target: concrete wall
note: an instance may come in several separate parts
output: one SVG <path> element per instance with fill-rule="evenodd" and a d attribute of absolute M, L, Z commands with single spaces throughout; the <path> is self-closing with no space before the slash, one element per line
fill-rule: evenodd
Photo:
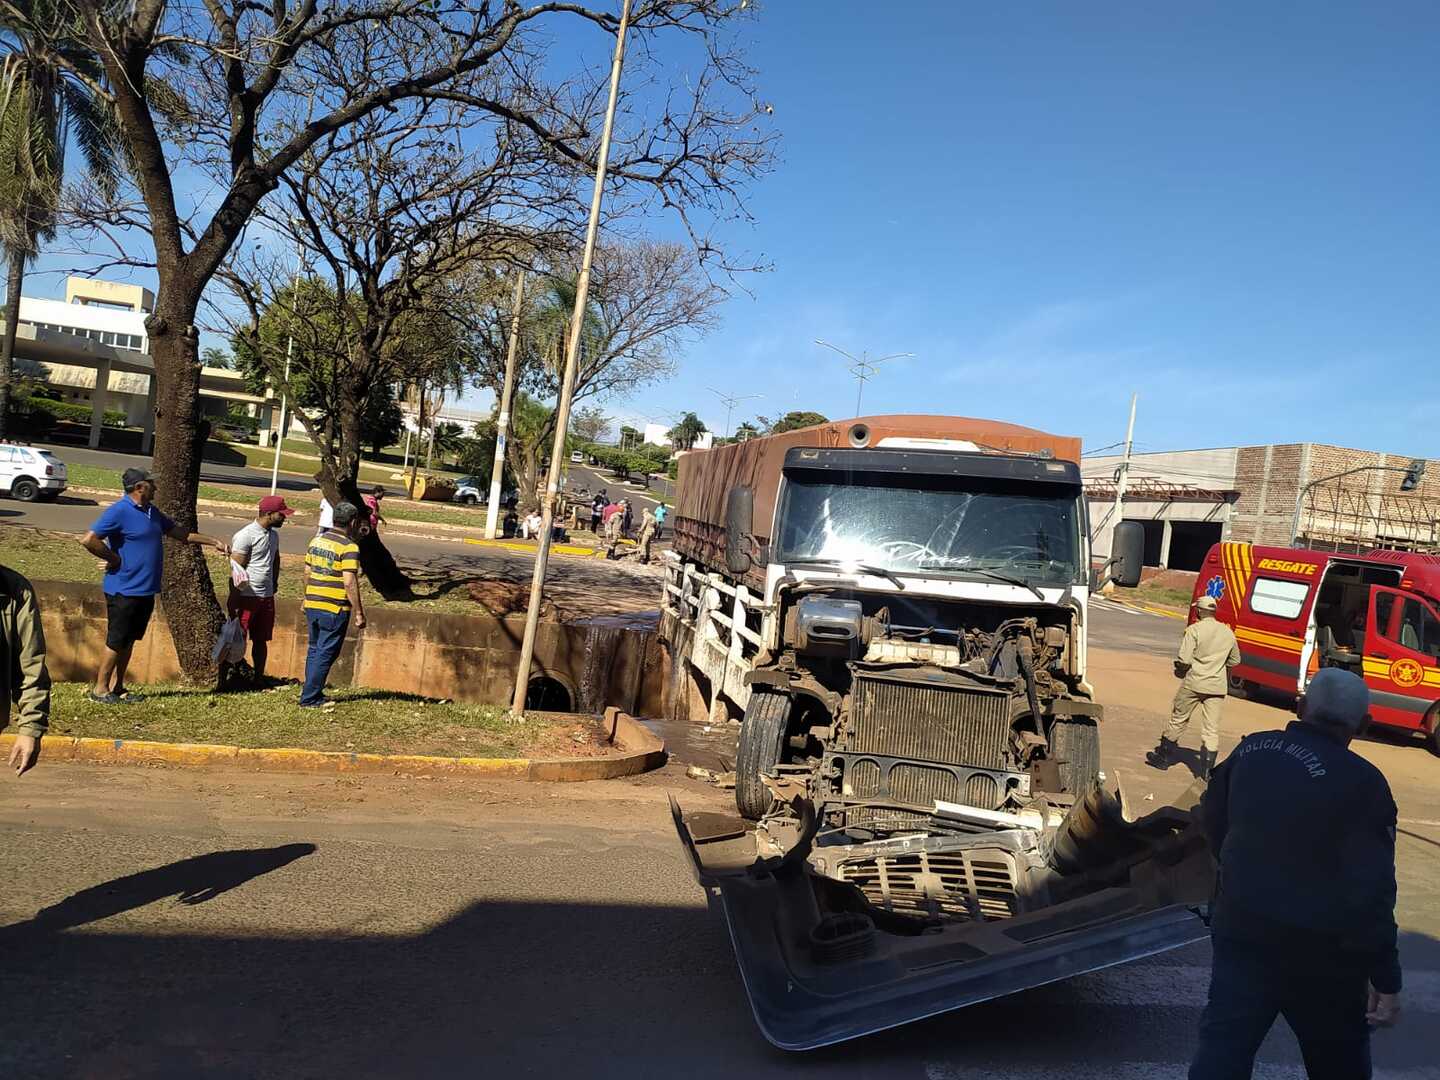
<path fill-rule="evenodd" d="M 333 686 L 356 686 L 479 703 L 509 704 L 513 687 L 524 620 L 376 609 L 367 612 L 368 627 L 350 633 L 328 681 Z M 597 713 L 612 705 L 639 717 L 663 714 L 667 660 L 653 631 L 603 625 L 541 623 L 531 677 L 548 676 L 567 686 L 575 710 Z M 76 583 L 34 581 L 41 605 L 51 676 L 59 681 L 92 680 L 104 647 L 105 601 L 101 590 Z M 269 674 L 303 679 L 308 630 L 298 601 L 279 601 L 275 634 L 270 647 Z M 131 681 L 140 684 L 177 679 L 180 670 L 161 604 L 144 641 L 137 644 L 131 666 Z"/>

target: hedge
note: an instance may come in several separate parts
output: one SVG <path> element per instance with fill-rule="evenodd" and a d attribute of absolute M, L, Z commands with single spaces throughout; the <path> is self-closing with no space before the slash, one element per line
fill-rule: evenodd
<path fill-rule="evenodd" d="M 32 396 L 15 400 L 15 412 L 20 413 L 45 413 L 54 421 L 66 421 L 87 424 L 92 421 L 92 409 L 90 405 L 52 400 Z M 125 413 L 117 410 L 106 410 L 103 415 L 102 423 L 106 426 L 115 427 L 127 427 L 127 418 Z"/>

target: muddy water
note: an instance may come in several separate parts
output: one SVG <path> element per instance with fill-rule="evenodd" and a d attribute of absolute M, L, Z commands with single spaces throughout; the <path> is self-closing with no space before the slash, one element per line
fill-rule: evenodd
<path fill-rule="evenodd" d="M 739 726 L 734 724 L 711 725 L 686 721 L 648 718 L 642 720 L 643 724 L 664 741 L 666 750 L 672 759 L 686 765 L 697 765 L 720 772 L 729 771 L 734 767 Z"/>

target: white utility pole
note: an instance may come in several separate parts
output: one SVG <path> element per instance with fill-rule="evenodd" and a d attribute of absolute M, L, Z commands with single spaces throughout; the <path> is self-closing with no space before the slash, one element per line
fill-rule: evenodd
<path fill-rule="evenodd" d="M 1116 473 L 1116 496 L 1111 516 L 1111 542 L 1109 555 L 1113 557 L 1113 541 L 1114 529 L 1123 519 L 1123 503 L 1130 469 L 1138 393 L 1132 396 L 1122 462 Z"/>
<path fill-rule="evenodd" d="M 518 351 L 518 340 L 524 291 L 525 271 L 518 272 L 513 302 L 512 317 L 503 385 L 498 407 L 496 442 L 484 536 L 490 539 L 498 538 L 500 532 L 499 513 L 507 436 L 510 419 Z"/>
<path fill-rule="evenodd" d="M 270 488 L 270 495 L 276 495 L 278 487 L 278 475 L 286 429 L 288 398 L 288 385 L 291 373 L 294 339 L 294 321 L 298 318 L 299 298 L 299 282 L 304 262 L 300 238 L 297 231 L 296 254 L 297 258 L 295 272 L 292 282 L 292 301 L 295 309 L 291 314 L 290 332 L 288 336 L 284 377 Z"/>
<path fill-rule="evenodd" d="M 631 0 L 622 0 L 606 113 L 599 150 L 588 224 L 569 333 L 566 361 L 556 416 L 555 433 L 544 501 L 541 508 L 542 521 L 511 711 L 516 717 L 523 714 L 527 694 L 549 554 L 559 480 L 565 461 L 565 443 L 580 354 L 581 339 L 608 165 L 608 160 L 631 5 Z"/>

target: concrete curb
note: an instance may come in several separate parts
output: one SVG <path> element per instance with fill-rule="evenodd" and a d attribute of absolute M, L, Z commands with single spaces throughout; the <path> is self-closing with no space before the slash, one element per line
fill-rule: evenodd
<path fill-rule="evenodd" d="M 114 765 L 170 765 L 261 772 L 345 773 L 447 776 L 538 782 L 577 782 L 620 778 L 639 774 L 662 765 L 666 757 L 663 742 L 632 717 L 611 706 L 600 721 L 607 738 L 622 752 L 619 756 L 593 759 L 459 758 L 419 755 L 394 755 L 320 751 L 289 748 L 258 749 L 216 744 L 186 744 L 46 735 L 42 743 L 41 764 L 59 761 Z M 7 756 L 16 736 L 0 735 L 0 761 Z"/>

